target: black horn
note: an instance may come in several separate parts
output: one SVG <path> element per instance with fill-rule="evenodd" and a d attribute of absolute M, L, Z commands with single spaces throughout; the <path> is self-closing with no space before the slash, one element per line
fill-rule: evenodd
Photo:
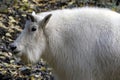
<path fill-rule="evenodd" d="M 26 15 L 26 19 L 28 20 L 32 20 L 30 21 L 35 22 L 35 20 L 34 16 L 28 13 Z"/>

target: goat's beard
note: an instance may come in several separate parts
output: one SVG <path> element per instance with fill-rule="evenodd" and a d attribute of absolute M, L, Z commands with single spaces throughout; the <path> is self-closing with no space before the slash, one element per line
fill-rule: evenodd
<path fill-rule="evenodd" d="M 33 62 L 29 59 L 27 55 L 23 53 L 20 58 L 22 63 L 27 64 L 32 64 Z"/>
<path fill-rule="evenodd" d="M 32 60 L 31 62 L 30 60 L 27 56 L 26 54 L 19 52 L 21 53 L 18 53 L 14 55 L 13 56 L 16 62 L 22 62 L 24 64 L 32 64 Z"/>
<path fill-rule="evenodd" d="M 40 52 L 39 54 L 40 50 L 39 47 L 34 47 L 34 49 L 32 48 L 28 49 L 30 48 L 26 48 L 25 51 L 22 52 L 20 57 L 22 62 L 26 64 L 33 64 L 37 63 L 40 59 Z"/>

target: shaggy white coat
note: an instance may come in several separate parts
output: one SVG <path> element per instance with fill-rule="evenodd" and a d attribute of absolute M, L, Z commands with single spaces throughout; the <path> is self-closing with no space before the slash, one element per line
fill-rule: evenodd
<path fill-rule="evenodd" d="M 120 80 L 120 14 L 113 11 L 107 9 L 95 8 L 88 8 L 86 7 L 84 8 L 68 9 L 51 11 L 49 12 L 45 12 L 38 14 L 33 13 L 33 16 L 40 22 L 46 15 L 51 14 L 52 14 L 48 22 L 44 28 L 40 28 L 39 27 L 37 31 L 33 33 L 28 31 L 32 24 L 28 21 L 27 22 L 24 30 L 18 38 L 14 43 L 21 52 L 21 57 L 24 61 L 29 60 L 34 63 L 35 62 L 37 62 L 40 58 L 41 57 L 49 63 L 49 64 L 53 69 L 55 76 L 56 74 L 56 79 L 54 80 Z"/>

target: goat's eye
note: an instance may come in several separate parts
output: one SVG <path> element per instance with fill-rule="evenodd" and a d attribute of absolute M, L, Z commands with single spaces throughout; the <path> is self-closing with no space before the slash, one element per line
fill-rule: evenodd
<path fill-rule="evenodd" d="M 36 28 L 33 27 L 31 30 L 32 31 L 36 31 Z"/>

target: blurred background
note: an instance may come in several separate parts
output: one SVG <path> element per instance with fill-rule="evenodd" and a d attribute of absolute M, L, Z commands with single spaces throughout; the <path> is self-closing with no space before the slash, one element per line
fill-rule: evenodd
<path fill-rule="evenodd" d="M 54 78 L 51 71 L 52 69 L 48 66 L 46 62 L 41 59 L 39 63 L 35 65 L 27 64 L 29 65 L 25 65 L 18 60 L 14 60 L 16 59 L 13 57 L 11 52 L 9 51 L 8 46 L 11 42 L 13 42 L 20 33 L 24 27 L 25 19 L 26 21 L 25 15 L 26 17 L 25 12 L 30 13 L 33 11 L 34 11 L 37 13 L 53 10 L 60 9 L 68 8 L 83 7 L 85 6 L 96 7 L 108 8 L 114 11 L 120 12 L 120 0 L 0 0 L 0 80 L 54 80 Z"/>

